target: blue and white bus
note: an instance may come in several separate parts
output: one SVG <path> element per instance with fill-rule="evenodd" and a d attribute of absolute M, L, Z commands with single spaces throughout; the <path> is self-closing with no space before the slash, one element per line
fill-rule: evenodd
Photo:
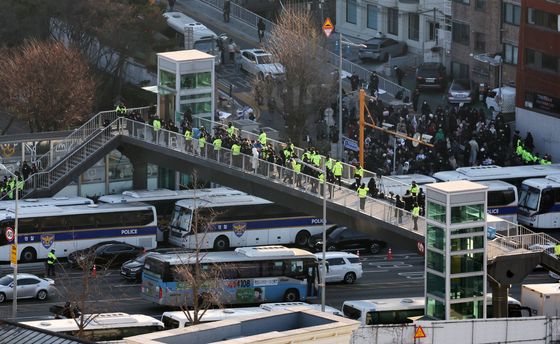
<path fill-rule="evenodd" d="M 560 174 L 556 174 L 541 178 L 528 179 L 523 182 L 521 187 L 520 196 L 518 218 L 520 224 L 533 228 L 544 229 L 556 229 L 560 228 Z"/>
<path fill-rule="evenodd" d="M 317 297 L 319 280 L 318 259 L 311 253 L 301 249 L 278 246 L 240 247 L 233 251 L 203 253 L 197 257 L 195 253 L 163 254 L 146 257 L 142 280 L 142 297 L 147 300 L 161 305 L 172 306 L 191 306 L 193 298 L 192 291 L 177 271 L 186 266 L 197 264 L 197 258 L 202 270 L 215 268 L 219 273 L 219 280 L 207 284 L 213 285 L 213 289 L 205 288 L 200 291 L 201 295 L 205 293 L 211 293 L 218 296 L 221 302 L 228 305 L 239 304 L 250 304 L 285 301 L 287 302 L 304 301 Z M 223 283 L 223 287 L 216 286 Z"/>
<path fill-rule="evenodd" d="M 517 223 L 518 199 L 518 194 L 517 189 L 514 185 L 498 180 L 491 181 L 480 181 L 476 183 L 488 186 L 487 195 L 487 213 L 493 215 L 513 223 Z"/>
<path fill-rule="evenodd" d="M 85 205 L 94 204 L 93 200 L 83 197 L 73 197 L 59 196 L 61 197 L 54 196 L 56 197 L 40 198 L 27 198 L 19 200 L 19 207 L 35 207 L 48 205 L 55 206 L 62 206 Z M 12 208 L 15 208 L 15 200 L 4 200 L 0 202 L 0 210 L 4 210 Z"/>
<path fill-rule="evenodd" d="M 143 247 L 147 249 L 156 248 L 157 224 L 156 212 L 153 206 L 140 203 L 134 204 L 56 206 L 48 205 L 32 207 L 18 207 L 18 259 L 22 262 L 30 262 L 46 258 L 51 249 L 55 249 L 57 257 L 62 258 L 74 251 L 87 248 L 101 241 L 116 240 Z M 12 242 L 7 239 L 15 228 L 15 209 L 11 208 L 0 212 L 0 227 L 2 232 L 0 236 L 0 261 L 8 261 L 10 256 L 10 247 Z"/>
<path fill-rule="evenodd" d="M 311 236 L 322 232 L 322 219 L 316 218 L 301 212 L 294 211 L 266 200 L 240 192 L 235 195 L 219 195 L 215 191 L 200 197 L 177 202 L 171 220 L 169 242 L 174 245 L 192 249 L 208 249 L 225 250 L 231 247 L 240 247 L 262 245 L 295 244 L 306 248 Z M 193 224 L 196 218 L 205 219 L 211 219 L 211 223 L 207 224 L 208 230 L 204 228 L 195 228 Z"/>

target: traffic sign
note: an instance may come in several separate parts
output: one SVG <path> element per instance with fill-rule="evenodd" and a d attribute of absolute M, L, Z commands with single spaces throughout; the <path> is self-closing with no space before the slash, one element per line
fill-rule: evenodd
<path fill-rule="evenodd" d="M 17 262 L 17 245 L 13 244 L 11 246 L 11 251 L 10 262 L 13 267 Z"/>
<path fill-rule="evenodd" d="M 328 39 L 334 29 L 334 25 L 332 23 L 330 18 L 326 18 L 326 19 L 322 27 L 322 28 L 324 32 Z"/>
<path fill-rule="evenodd" d="M 5 236 L 8 242 L 9 242 L 13 241 L 14 237 L 14 231 L 11 227 L 7 227 L 5 232 Z"/>
<path fill-rule="evenodd" d="M 414 339 L 425 338 L 426 336 L 424 331 L 422 327 L 420 326 L 418 326 L 415 332 Z"/>

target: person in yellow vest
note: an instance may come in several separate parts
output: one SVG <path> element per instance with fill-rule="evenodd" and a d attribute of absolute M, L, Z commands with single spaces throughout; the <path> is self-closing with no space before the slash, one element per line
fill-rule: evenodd
<path fill-rule="evenodd" d="M 557 243 L 554 248 L 555 255 L 560 259 L 560 243 Z"/>
<path fill-rule="evenodd" d="M 360 210 L 365 210 L 365 206 L 367 194 L 369 190 L 369 188 L 364 184 L 366 183 L 362 183 L 358 188 L 357 191 L 359 198 L 360 206 Z"/>
<path fill-rule="evenodd" d="M 412 185 L 411 185 L 410 189 L 409 189 L 414 201 L 416 201 L 420 190 L 419 186 L 417 185 L 415 181 L 412 181 Z"/>
<path fill-rule="evenodd" d="M 219 156 L 222 146 L 222 140 L 220 136 L 218 136 L 213 140 L 213 144 L 214 158 L 215 160 L 219 160 Z"/>
<path fill-rule="evenodd" d="M 23 191 L 25 183 L 23 176 L 19 176 L 17 171 L 16 174 L 17 176 L 18 174 L 18 179 L 16 183 L 16 188 L 18 193 L 18 197 L 21 199 L 23 196 Z"/>
<path fill-rule="evenodd" d="M 159 117 L 156 116 L 153 120 L 152 124 L 153 126 L 155 143 L 159 144 L 158 136 L 161 129 L 161 122 L 159 118 Z"/>
<path fill-rule="evenodd" d="M 47 277 L 52 277 L 56 276 L 55 268 L 55 264 L 57 260 L 57 258 L 55 254 L 55 250 L 53 249 L 48 253 L 47 258 Z"/>
<path fill-rule="evenodd" d="M 295 182 L 297 187 L 301 187 L 301 164 L 298 163 L 296 159 L 298 158 L 296 157 L 291 160 L 291 166 L 294 172 L 295 178 Z"/>
<path fill-rule="evenodd" d="M 241 147 L 238 141 L 234 141 L 234 142 L 231 147 L 232 161 L 233 165 L 237 167 L 241 167 L 240 160 Z"/>
<path fill-rule="evenodd" d="M 227 134 L 229 138 L 233 138 L 234 135 L 236 131 L 236 129 L 233 124 L 232 122 L 229 122 L 228 128 L 226 130 Z"/>
<path fill-rule="evenodd" d="M 333 174 L 338 183 L 340 190 L 341 185 L 341 181 L 343 169 L 343 166 L 341 162 L 340 161 L 336 161 L 334 164 L 333 169 Z"/>
<path fill-rule="evenodd" d="M 333 164 L 334 166 L 334 161 L 330 156 L 328 153 L 325 160 L 325 165 L 327 169 L 327 171 L 331 171 L 332 173 Z"/>
<path fill-rule="evenodd" d="M 354 167 L 354 175 L 356 188 L 360 186 L 364 175 L 364 170 L 362 166 L 358 164 Z"/>
<path fill-rule="evenodd" d="M 201 156 L 206 156 L 206 152 L 205 148 L 206 144 L 206 138 L 205 134 L 201 134 L 200 138 L 198 140 L 198 145 L 199 151 Z"/>
<path fill-rule="evenodd" d="M 190 126 L 187 126 L 185 129 L 184 135 L 185 141 L 185 149 L 187 152 L 191 152 L 192 148 L 192 141 L 193 135 L 192 130 Z"/>
<path fill-rule="evenodd" d="M 317 167 L 320 167 L 321 163 L 321 156 L 318 151 L 316 151 L 312 158 L 312 160 L 313 164 Z"/>
<path fill-rule="evenodd" d="M 261 131 L 258 137 L 258 140 L 260 144 L 264 147 L 266 146 L 267 140 L 267 136 L 263 129 L 261 129 Z"/>
<path fill-rule="evenodd" d="M 421 208 L 417 202 L 415 202 L 413 206 L 412 213 L 412 217 L 414 225 L 413 229 L 415 230 L 413 231 L 418 231 L 418 224 L 417 224 L 420 213 Z"/>

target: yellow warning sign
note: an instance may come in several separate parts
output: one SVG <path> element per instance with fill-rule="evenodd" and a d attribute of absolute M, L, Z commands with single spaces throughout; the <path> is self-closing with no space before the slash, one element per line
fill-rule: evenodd
<path fill-rule="evenodd" d="M 10 263 L 13 265 L 15 265 L 17 261 L 17 245 L 13 244 L 11 246 L 11 252 Z"/>
<path fill-rule="evenodd" d="M 326 19 L 322 27 L 322 28 L 324 32 L 327 37 L 328 38 L 334 29 L 334 27 L 332 23 L 330 18 L 326 18 Z"/>
<path fill-rule="evenodd" d="M 422 327 L 420 326 L 418 326 L 415 332 L 414 339 L 425 338 L 426 336 L 424 331 Z"/>

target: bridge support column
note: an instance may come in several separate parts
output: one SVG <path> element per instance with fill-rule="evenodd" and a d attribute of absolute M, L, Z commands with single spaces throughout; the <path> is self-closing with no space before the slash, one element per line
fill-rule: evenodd
<path fill-rule="evenodd" d="M 491 278 L 488 278 L 492 289 L 492 318 L 503 318 L 508 317 L 508 291 L 511 285 L 507 284 L 501 284 L 497 282 Z"/>
<path fill-rule="evenodd" d="M 148 165 L 146 161 L 131 161 L 133 169 L 133 189 L 138 190 L 143 189 L 147 189 L 148 177 Z"/>

